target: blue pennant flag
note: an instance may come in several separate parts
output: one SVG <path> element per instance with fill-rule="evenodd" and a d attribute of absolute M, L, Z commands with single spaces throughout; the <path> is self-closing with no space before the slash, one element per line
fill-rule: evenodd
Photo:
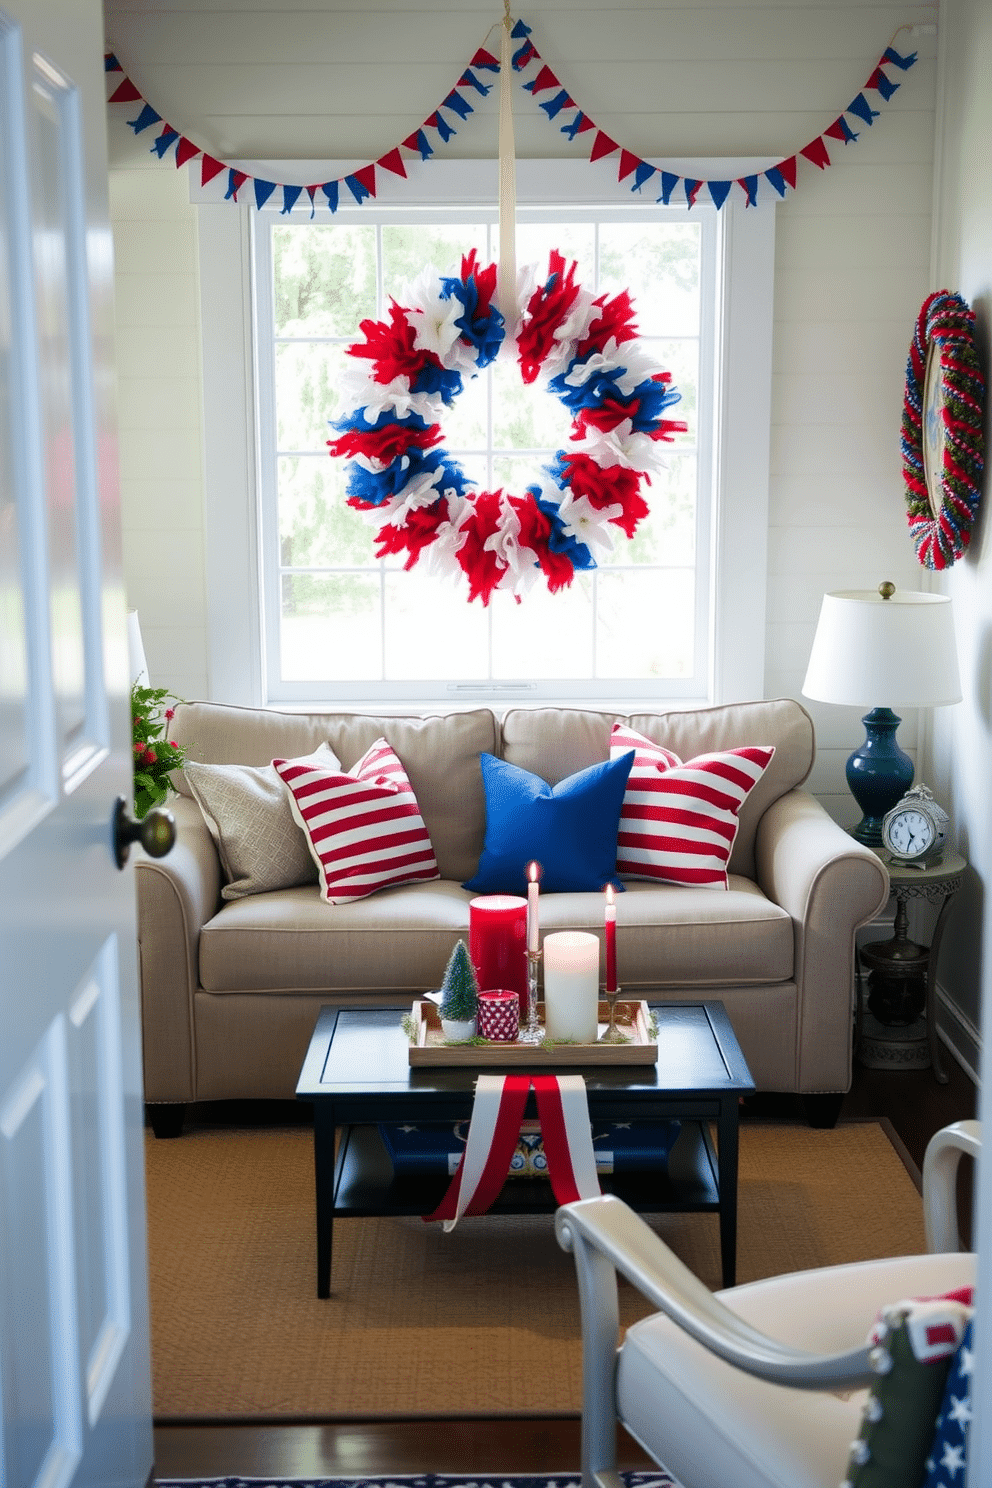
<path fill-rule="evenodd" d="M 567 135 L 569 139 L 574 140 L 585 122 L 585 116 L 580 110 L 571 122 L 563 125 L 560 131 L 565 135 Z"/>
<path fill-rule="evenodd" d="M 344 178 L 357 203 L 360 204 L 372 194 L 369 190 L 355 175 L 348 175 Z"/>
<path fill-rule="evenodd" d="M 845 144 L 856 141 L 860 136 L 852 130 L 845 118 L 841 115 L 836 122 L 840 129 Z"/>
<path fill-rule="evenodd" d="M 645 161 L 640 161 L 635 169 L 634 176 L 634 183 L 631 189 L 640 191 L 644 185 L 656 172 L 655 168 Z"/>
<path fill-rule="evenodd" d="M 546 112 L 549 119 L 555 118 L 564 107 L 574 106 L 567 90 L 563 89 L 551 99 L 541 102 L 539 106 Z"/>
<path fill-rule="evenodd" d="M 901 85 L 890 80 L 884 72 L 880 68 L 876 70 L 874 86 L 884 101 L 888 102 Z"/>
<path fill-rule="evenodd" d="M 859 93 L 846 111 L 853 113 L 870 126 L 875 118 L 881 117 L 879 113 L 871 108 L 863 93 Z"/>
<path fill-rule="evenodd" d="M 722 207 L 730 192 L 733 183 L 729 180 L 724 181 L 709 181 L 707 184 L 712 201 L 718 210 Z"/>
<path fill-rule="evenodd" d="M 778 167 L 771 167 L 763 173 L 772 185 L 780 197 L 784 198 L 787 184 L 783 175 Z"/>
<path fill-rule="evenodd" d="M 689 178 L 685 178 L 684 185 L 687 205 L 690 209 L 694 204 L 696 196 L 702 184 L 701 180 Z"/>
<path fill-rule="evenodd" d="M 420 153 L 422 161 L 425 161 L 433 155 L 433 149 L 425 133 L 423 128 L 421 128 L 405 142 L 410 148 L 416 148 Z"/>
<path fill-rule="evenodd" d="M 519 39 L 531 35 L 531 28 L 522 20 L 518 20 L 515 24 L 511 32 L 512 39 Z"/>
<path fill-rule="evenodd" d="M 746 206 L 757 205 L 758 185 L 758 176 L 756 174 L 740 178 L 740 182 L 745 190 L 746 202 Z"/>
<path fill-rule="evenodd" d="M 669 204 L 672 193 L 680 178 L 679 176 L 670 172 L 661 170 L 661 183 L 662 187 L 661 196 L 657 199 L 662 201 L 665 206 Z"/>
<path fill-rule="evenodd" d="M 328 182 L 322 183 L 319 189 L 324 193 L 329 209 L 332 214 L 336 213 L 339 203 L 339 184 L 338 180 L 333 180 Z"/>
<path fill-rule="evenodd" d="M 127 121 L 129 125 L 137 135 L 145 129 L 160 121 L 161 117 L 149 104 L 145 103 L 138 117 L 133 120 Z"/>
<path fill-rule="evenodd" d="M 254 192 L 256 208 L 260 210 L 275 190 L 277 183 L 253 178 Z"/>
<path fill-rule="evenodd" d="M 446 142 L 457 133 L 455 130 L 437 109 L 432 117 L 434 121 L 434 126 L 437 130 L 443 143 Z"/>
<path fill-rule="evenodd" d="M 303 187 L 299 186 L 283 185 L 283 206 L 280 213 L 284 215 L 291 212 L 294 205 L 303 191 Z"/>
<path fill-rule="evenodd" d="M 456 91 L 452 91 L 443 101 L 443 106 L 449 108 L 464 119 L 474 112 L 471 104 Z"/>
<path fill-rule="evenodd" d="M 122 71 L 121 65 L 116 57 L 112 52 L 105 54 L 105 71 Z"/>
<path fill-rule="evenodd" d="M 901 55 L 892 47 L 890 46 L 885 49 L 882 60 L 889 62 L 897 66 L 904 72 L 913 66 L 917 59 L 917 53 L 913 53 L 906 56 Z"/>
<path fill-rule="evenodd" d="M 167 125 L 153 143 L 152 149 L 160 158 L 164 158 L 166 151 L 179 139 L 179 132 Z"/>
<path fill-rule="evenodd" d="M 491 90 L 492 85 L 483 83 L 476 75 L 472 68 L 467 68 L 459 80 L 459 86 L 472 86 L 481 96 L 487 96 Z"/>

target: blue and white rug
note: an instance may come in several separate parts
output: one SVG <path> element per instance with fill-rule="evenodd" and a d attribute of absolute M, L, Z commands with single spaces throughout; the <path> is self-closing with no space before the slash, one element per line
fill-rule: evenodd
<path fill-rule="evenodd" d="M 199 1479 L 155 1479 L 156 1488 L 582 1488 L 579 1474 L 509 1475 L 499 1473 L 488 1475 L 470 1475 L 435 1474 L 366 1478 L 276 1479 L 264 1477 L 234 1477 Z M 655 1472 L 627 1472 L 619 1474 L 627 1488 L 679 1488 L 677 1482 L 662 1470 Z"/>

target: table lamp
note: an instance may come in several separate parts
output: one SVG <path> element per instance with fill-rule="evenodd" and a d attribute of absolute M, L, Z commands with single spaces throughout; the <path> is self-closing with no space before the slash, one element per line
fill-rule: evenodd
<path fill-rule="evenodd" d="M 876 591 L 842 591 L 824 594 L 802 693 L 809 698 L 830 703 L 871 708 L 863 718 L 866 740 L 846 761 L 847 783 L 863 815 L 853 832 L 855 838 L 872 848 L 881 846 L 881 820 L 913 783 L 914 763 L 895 740 L 900 718 L 892 708 L 941 706 L 962 700 L 950 598 L 944 595 L 898 590 L 886 581 Z"/>

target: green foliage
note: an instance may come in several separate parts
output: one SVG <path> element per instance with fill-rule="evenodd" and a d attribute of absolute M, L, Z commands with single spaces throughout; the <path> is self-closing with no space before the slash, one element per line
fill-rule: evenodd
<path fill-rule="evenodd" d="M 181 701 L 167 690 L 143 687 L 136 683 L 131 688 L 131 702 L 134 784 L 134 806 L 136 819 L 142 820 L 151 809 L 165 801 L 170 791 L 178 794 L 171 778 L 172 772 L 186 762 L 186 750 L 166 737 L 168 725 L 174 716 L 174 709 L 167 703 Z"/>
<path fill-rule="evenodd" d="M 442 984 L 441 1016 L 446 1019 L 459 1021 L 468 1020 L 476 1016 L 478 1004 L 478 985 L 475 972 L 464 941 L 459 939 L 452 953 L 447 966 Z"/>

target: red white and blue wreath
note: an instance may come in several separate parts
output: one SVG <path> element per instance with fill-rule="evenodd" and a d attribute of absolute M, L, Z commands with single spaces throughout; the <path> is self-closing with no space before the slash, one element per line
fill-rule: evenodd
<path fill-rule="evenodd" d="M 983 398 L 984 383 L 974 339 L 975 314 L 960 295 L 942 289 L 927 297 L 917 319 L 907 364 L 901 438 L 907 519 L 919 562 L 928 569 L 941 570 L 953 564 L 966 551 L 979 505 L 984 464 Z"/>
<path fill-rule="evenodd" d="M 421 561 L 437 576 L 467 576 L 470 598 L 487 604 L 495 590 L 521 596 L 541 577 L 552 594 L 571 583 L 576 571 L 594 568 L 620 534 L 630 539 L 649 509 L 640 489 L 664 463 L 659 445 L 688 427 L 662 415 L 681 395 L 638 343 L 629 292 L 595 297 L 575 281 L 577 266 L 552 250 L 544 283 L 529 269 L 518 275 L 516 324 L 509 328 L 494 303 L 497 266 L 479 266 L 474 250 L 463 258 L 457 276 L 426 271 L 408 292 L 406 305 L 391 301 L 388 321 L 361 321 L 364 338 L 347 349 L 357 366 L 349 368 L 343 393 L 354 411 L 333 424 L 340 436 L 327 442 L 332 455 L 350 459 L 347 502 L 377 523 L 377 557 L 406 554 L 405 569 Z M 441 420 L 471 378 L 506 353 L 515 354 L 524 383 L 540 382 L 570 413 L 572 421 L 569 443 L 521 494 L 478 490 L 444 447 Z"/>

